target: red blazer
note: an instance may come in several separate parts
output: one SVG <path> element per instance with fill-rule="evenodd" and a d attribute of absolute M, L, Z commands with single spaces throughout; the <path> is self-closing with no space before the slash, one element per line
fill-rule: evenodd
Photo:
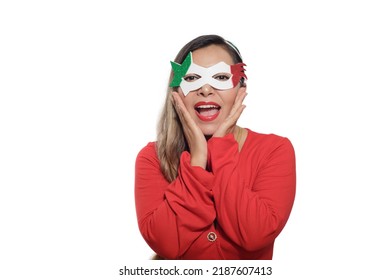
<path fill-rule="evenodd" d="M 287 138 L 274 135 L 258 134 L 248 129 L 248 135 L 240 153 L 238 149 L 238 144 L 231 133 L 221 138 L 211 138 L 208 143 L 211 166 L 211 172 L 190 164 L 190 154 L 184 151 L 181 156 L 178 176 L 171 184 L 166 180 L 160 170 L 160 163 L 157 156 L 155 143 L 149 143 L 138 154 L 135 167 L 135 198 L 138 223 L 141 234 L 151 248 L 159 255 L 167 259 L 272 259 L 274 241 L 287 222 L 294 201 L 296 184 L 295 157 L 293 146 Z"/>

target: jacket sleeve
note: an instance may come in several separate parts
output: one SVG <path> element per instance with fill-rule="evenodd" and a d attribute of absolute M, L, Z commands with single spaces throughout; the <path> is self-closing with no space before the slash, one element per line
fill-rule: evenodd
<path fill-rule="evenodd" d="M 161 172 L 159 163 L 154 146 L 150 144 L 141 150 L 137 157 L 135 167 L 135 198 L 138 223 L 140 231 L 145 240 L 154 251 L 161 256 L 168 259 L 177 259 L 188 249 L 197 237 L 208 227 L 212 224 L 216 216 L 212 195 L 211 187 L 213 179 L 212 174 L 199 167 L 194 167 L 190 165 L 190 154 L 187 152 L 183 152 L 180 159 L 180 164 L 178 172 L 178 176 L 171 184 L 166 180 Z"/>
<path fill-rule="evenodd" d="M 209 139 L 209 149 L 215 181 L 213 190 L 217 214 L 218 223 L 231 241 L 248 251 L 255 251 L 272 244 L 286 223 L 292 208 L 295 195 L 296 176 L 295 171 L 295 155 L 292 144 L 287 138 L 275 137 L 271 147 L 266 152 L 262 151 L 260 155 L 253 151 L 250 157 L 240 161 L 248 170 L 243 172 L 255 172 L 252 182 L 245 181 L 245 176 L 240 176 L 244 168 L 238 168 L 239 156 L 238 145 L 232 134 L 221 138 Z M 262 156 L 263 160 L 255 159 Z"/>

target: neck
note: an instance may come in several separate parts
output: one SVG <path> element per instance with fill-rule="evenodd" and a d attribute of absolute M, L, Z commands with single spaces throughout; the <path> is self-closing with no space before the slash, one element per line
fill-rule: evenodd
<path fill-rule="evenodd" d="M 234 130 L 234 136 L 236 141 L 237 141 L 239 149 L 240 152 L 241 150 L 241 149 L 246 139 L 247 134 L 247 130 L 238 126 L 236 126 Z"/>

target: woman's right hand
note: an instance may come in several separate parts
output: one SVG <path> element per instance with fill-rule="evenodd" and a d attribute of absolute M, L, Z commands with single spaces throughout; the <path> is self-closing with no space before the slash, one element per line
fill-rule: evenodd
<path fill-rule="evenodd" d="M 181 97 L 180 97 L 178 92 L 172 92 L 172 95 L 175 108 L 180 120 L 183 127 L 185 137 L 189 146 L 191 157 L 191 166 L 199 166 L 206 170 L 207 160 L 207 142 L 205 137 L 203 133 L 199 127 L 192 118 L 189 113 L 185 106 Z"/>

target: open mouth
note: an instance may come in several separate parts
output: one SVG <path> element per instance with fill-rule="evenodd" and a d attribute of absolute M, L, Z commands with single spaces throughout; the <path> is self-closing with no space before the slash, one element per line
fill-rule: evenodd
<path fill-rule="evenodd" d="M 197 113 L 197 116 L 203 121 L 211 121 L 215 119 L 219 114 L 221 108 L 222 107 L 215 103 L 213 103 L 200 102 L 195 105 L 195 108 L 194 108 Z"/>

